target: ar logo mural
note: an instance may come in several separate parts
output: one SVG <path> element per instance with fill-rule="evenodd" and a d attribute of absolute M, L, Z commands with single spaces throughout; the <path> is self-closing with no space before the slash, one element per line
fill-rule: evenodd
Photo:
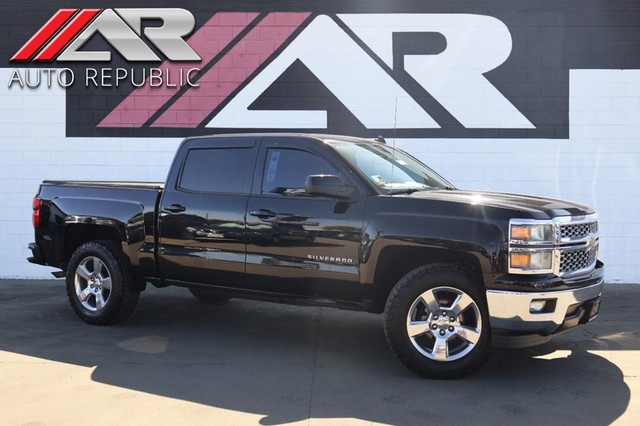
<path fill-rule="evenodd" d="M 405 34 L 413 36 L 423 34 L 440 37 L 443 49 L 438 53 L 420 53 L 419 47 L 401 56 L 402 67 L 419 86 L 466 128 L 487 129 L 531 129 L 536 127 L 483 75 L 504 63 L 512 51 L 512 37 L 504 22 L 489 16 L 466 14 L 339 14 L 334 16 L 276 12 L 267 14 L 224 12 L 215 15 L 189 39 L 190 46 L 209 64 L 197 77 L 198 86 L 177 91 L 165 88 L 151 89 L 147 87 L 136 89 L 99 123 L 99 127 L 155 127 L 241 129 L 329 129 L 327 110 L 257 109 L 252 106 L 283 73 L 296 62 L 301 62 L 366 129 L 438 129 L 440 125 L 393 76 L 393 70 L 398 68 L 398 58 L 394 56 L 394 39 Z M 180 65 L 167 62 L 161 66 L 178 69 Z M 236 27 L 235 31 L 225 31 L 231 22 Z M 294 96 L 305 97 L 303 90 Z M 211 40 L 211 35 L 216 34 L 215 44 Z"/>

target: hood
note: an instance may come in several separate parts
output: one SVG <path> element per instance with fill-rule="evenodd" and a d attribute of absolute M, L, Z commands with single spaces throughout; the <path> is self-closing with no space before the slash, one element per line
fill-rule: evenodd
<path fill-rule="evenodd" d="M 412 193 L 410 197 L 414 198 L 482 206 L 518 211 L 529 215 L 534 219 L 548 219 L 560 216 L 579 216 L 594 213 L 594 210 L 587 206 L 567 201 L 534 196 L 516 194 L 475 191 L 453 190 L 430 190 Z"/>

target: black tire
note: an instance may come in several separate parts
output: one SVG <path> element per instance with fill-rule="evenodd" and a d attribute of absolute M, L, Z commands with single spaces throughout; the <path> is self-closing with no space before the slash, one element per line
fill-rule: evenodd
<path fill-rule="evenodd" d="M 229 296 L 223 295 L 214 291 L 206 289 L 198 288 L 189 288 L 189 290 L 195 298 L 202 302 L 210 304 L 220 305 L 224 304 L 232 298 Z"/>
<path fill-rule="evenodd" d="M 135 287 L 133 280 L 128 271 L 128 263 L 118 243 L 111 241 L 93 241 L 81 245 L 72 255 L 67 268 L 66 286 L 68 298 L 75 313 L 85 322 L 96 325 L 106 325 L 118 323 L 128 317 L 136 307 L 139 297 L 139 292 Z M 102 273 L 94 269 L 87 272 L 87 266 L 97 258 L 103 264 L 104 268 L 100 267 Z M 92 294 L 93 286 L 89 292 L 90 280 L 81 276 L 88 273 L 96 280 L 96 293 Z M 102 289 L 100 292 L 104 305 L 100 306 L 98 302 L 98 283 Z M 106 277 L 93 276 L 97 274 L 106 275 L 110 280 L 110 286 L 108 291 L 106 285 Z M 80 290 L 87 291 L 89 294 L 83 301 Z M 78 267 L 84 262 L 85 268 L 81 272 Z M 101 286 L 104 281 L 106 286 Z"/>
<path fill-rule="evenodd" d="M 404 365 L 418 374 L 434 379 L 455 379 L 470 374 L 486 363 L 491 351 L 491 336 L 486 299 L 484 294 L 469 272 L 463 267 L 451 264 L 433 264 L 420 267 L 410 272 L 402 278 L 392 290 L 387 301 L 384 314 L 384 328 L 388 343 L 392 351 Z M 425 300 L 434 295 L 436 309 L 429 309 Z M 457 315 L 456 313 L 465 302 L 471 304 Z M 410 332 L 415 333 L 413 338 L 409 336 L 410 330 L 409 324 L 416 325 Z M 446 304 L 457 299 L 461 302 L 453 306 Z"/>

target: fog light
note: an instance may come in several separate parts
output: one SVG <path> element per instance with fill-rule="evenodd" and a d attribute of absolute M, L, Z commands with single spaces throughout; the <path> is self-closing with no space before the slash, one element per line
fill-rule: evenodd
<path fill-rule="evenodd" d="M 533 300 L 530 305 L 530 313 L 540 313 L 544 311 L 546 306 L 547 302 L 546 300 Z"/>

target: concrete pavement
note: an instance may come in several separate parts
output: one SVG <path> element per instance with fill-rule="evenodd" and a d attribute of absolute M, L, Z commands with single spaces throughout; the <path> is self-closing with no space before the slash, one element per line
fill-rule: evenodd
<path fill-rule="evenodd" d="M 579 425 L 638 424 L 640 405 L 640 285 L 609 285 L 605 290 L 600 317 L 592 323 L 558 337 L 546 345 L 533 349 L 495 351 L 487 366 L 473 376 L 453 382 L 422 379 L 404 368 L 388 350 L 379 315 L 235 300 L 223 306 L 209 306 L 194 299 L 187 290 L 179 288 L 149 289 L 141 295 L 140 304 L 131 318 L 119 326 L 94 327 L 77 320 L 67 302 L 63 281 L 0 280 L 0 425 L 126 424 L 205 424 L 228 425 L 255 424 L 396 424 L 473 425 L 575 424 Z"/>

